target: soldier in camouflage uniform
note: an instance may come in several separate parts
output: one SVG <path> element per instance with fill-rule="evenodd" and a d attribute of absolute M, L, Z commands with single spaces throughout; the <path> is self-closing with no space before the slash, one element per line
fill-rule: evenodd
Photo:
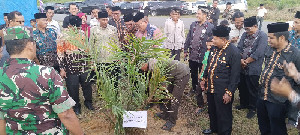
<path fill-rule="evenodd" d="M 32 60 L 36 57 L 36 48 L 32 37 L 29 33 L 29 30 L 23 27 L 14 27 L 6 29 L 8 30 L 4 34 L 4 39 L 7 46 L 7 50 L 10 55 L 10 59 L 5 62 L 4 66 L 0 68 L 0 134 L 35 134 L 60 135 L 69 134 L 69 130 L 73 135 L 82 135 L 83 131 L 80 126 L 79 121 L 71 108 L 75 105 L 74 101 L 68 94 L 62 83 L 62 79 L 53 68 L 35 64 Z"/>

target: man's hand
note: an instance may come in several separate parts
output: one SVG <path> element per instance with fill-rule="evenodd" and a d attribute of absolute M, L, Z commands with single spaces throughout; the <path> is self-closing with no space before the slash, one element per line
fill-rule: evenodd
<path fill-rule="evenodd" d="M 241 59 L 241 65 L 243 69 L 248 66 L 247 65 L 247 64 L 244 59 Z"/>
<path fill-rule="evenodd" d="M 223 97 L 223 102 L 224 104 L 228 104 L 231 100 L 231 98 L 233 97 L 229 96 L 226 92 Z"/>
<path fill-rule="evenodd" d="M 145 72 L 148 71 L 148 63 L 147 63 L 143 64 L 143 66 L 141 68 L 141 70 Z"/>
<path fill-rule="evenodd" d="M 184 52 L 184 59 L 186 60 L 188 56 L 188 52 Z"/>
<path fill-rule="evenodd" d="M 256 60 L 250 57 L 248 57 L 245 61 L 246 65 L 247 64 L 251 63 Z"/>
<path fill-rule="evenodd" d="M 232 43 L 236 43 L 238 41 L 239 37 L 234 37 L 230 40 L 231 42 Z"/>
<path fill-rule="evenodd" d="M 276 78 L 274 78 L 271 82 L 270 87 L 272 92 L 274 92 L 274 93 L 284 97 L 288 97 L 293 90 L 289 82 L 284 78 L 283 77 L 281 81 L 280 81 Z"/>
<path fill-rule="evenodd" d="M 201 81 L 200 84 L 201 89 L 204 91 L 205 91 L 205 81 Z"/>
<path fill-rule="evenodd" d="M 211 19 L 207 20 L 211 23 L 214 21 Z"/>
<path fill-rule="evenodd" d="M 292 63 L 287 63 L 285 60 L 283 63 L 284 67 L 283 65 L 284 69 L 284 71 L 287 76 L 291 77 L 295 80 L 299 79 L 298 78 L 298 72 L 297 68 L 296 68 L 294 63 L 290 62 Z"/>
<path fill-rule="evenodd" d="M 62 78 L 66 78 L 66 73 L 64 69 L 61 69 L 60 71 L 60 75 Z"/>

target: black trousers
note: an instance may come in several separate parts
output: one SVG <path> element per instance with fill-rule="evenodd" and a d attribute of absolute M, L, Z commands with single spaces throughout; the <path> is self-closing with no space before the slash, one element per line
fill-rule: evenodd
<path fill-rule="evenodd" d="M 160 108 L 163 112 L 164 115 L 168 117 L 166 118 L 173 123 L 176 123 L 177 118 L 178 120 L 177 114 L 178 116 L 178 111 L 181 101 L 182 96 L 185 88 L 187 84 L 189 81 L 190 76 L 188 75 L 186 75 L 186 76 L 179 80 L 175 80 L 170 82 L 173 84 L 169 84 L 167 88 L 169 92 L 173 95 L 173 99 L 172 100 L 166 99 L 163 100 L 164 103 L 162 104 L 160 104 Z"/>
<path fill-rule="evenodd" d="M 181 61 L 180 60 L 180 56 L 181 50 L 180 49 L 178 50 L 171 49 L 171 56 L 172 58 L 175 54 L 176 55 L 174 59 L 175 60 Z"/>
<path fill-rule="evenodd" d="M 193 92 L 196 92 L 196 85 L 198 85 L 198 76 L 199 72 L 201 72 L 202 67 L 202 63 L 200 63 L 193 61 L 189 60 L 189 64 L 191 75 L 192 80 L 192 84 Z"/>
<path fill-rule="evenodd" d="M 249 75 L 241 74 L 240 77 L 240 81 L 238 89 L 239 89 L 240 103 L 240 105 L 247 108 L 255 111 L 256 110 L 256 106 L 258 94 L 259 86 L 259 76 L 257 75 Z"/>
<path fill-rule="evenodd" d="M 266 100 L 258 99 L 257 102 L 257 114 L 259 127 L 261 134 L 262 135 L 287 135 L 287 130 L 285 121 L 286 111 L 286 104 L 278 104 L 267 101 Z"/>
<path fill-rule="evenodd" d="M 225 94 L 213 93 L 215 94 L 209 93 L 207 93 L 208 109 L 209 116 L 210 122 L 210 128 L 213 132 L 217 132 L 218 134 L 219 135 L 231 135 L 232 129 L 232 121 L 233 117 L 232 112 L 232 104 L 234 97 L 232 97 L 232 101 L 230 103 L 226 104 L 223 103 L 223 95 Z"/>
<path fill-rule="evenodd" d="M 88 72 L 84 72 L 86 73 L 77 74 L 73 74 L 67 73 L 66 78 L 66 82 L 67 90 L 69 94 L 73 99 L 76 103 L 75 107 L 81 108 L 79 96 L 79 84 L 81 85 L 83 93 L 84 99 L 85 97 L 85 102 L 89 102 L 92 103 L 92 86 L 91 88 L 92 82 L 90 82 L 91 78 L 90 80 L 91 77 Z"/>

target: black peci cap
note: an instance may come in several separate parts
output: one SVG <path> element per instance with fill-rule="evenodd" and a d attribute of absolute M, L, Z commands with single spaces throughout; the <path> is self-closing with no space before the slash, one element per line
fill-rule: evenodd
<path fill-rule="evenodd" d="M 213 36 L 222 37 L 228 37 L 231 29 L 230 28 L 226 26 L 220 25 L 221 26 L 216 26 L 213 30 Z"/>
<path fill-rule="evenodd" d="M 113 8 L 112 6 L 112 11 L 117 11 L 122 9 L 118 6 L 114 6 Z"/>
<path fill-rule="evenodd" d="M 54 7 L 52 6 L 49 6 L 45 7 L 45 9 L 46 11 L 50 9 L 50 10 L 54 10 Z"/>
<path fill-rule="evenodd" d="M 47 18 L 46 13 L 36 13 L 35 15 L 34 13 L 34 18 L 37 19 L 43 18 Z"/>
<path fill-rule="evenodd" d="M 253 17 L 246 18 L 244 21 L 244 27 L 251 27 L 255 25 L 257 25 L 257 20 L 255 16 L 251 16 Z"/>
<path fill-rule="evenodd" d="M 268 33 L 272 33 L 283 32 L 288 31 L 289 27 L 289 23 L 278 22 L 276 23 L 269 24 L 267 25 L 268 31 Z"/>
<path fill-rule="evenodd" d="M 133 21 L 133 17 L 132 13 L 127 13 L 129 14 L 125 14 L 123 17 L 125 23 L 126 22 Z"/>
<path fill-rule="evenodd" d="M 300 11 L 297 11 L 296 15 L 295 13 L 295 18 L 296 18 L 300 19 Z"/>
<path fill-rule="evenodd" d="M 140 12 L 138 12 L 133 18 L 134 23 L 135 22 L 139 22 L 138 21 L 144 18 L 144 13 Z"/>
<path fill-rule="evenodd" d="M 98 18 L 108 18 L 108 13 L 105 11 L 101 11 L 103 12 L 98 12 Z"/>

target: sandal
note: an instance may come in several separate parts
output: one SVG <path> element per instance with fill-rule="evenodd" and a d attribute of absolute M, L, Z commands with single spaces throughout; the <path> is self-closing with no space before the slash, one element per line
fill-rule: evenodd
<path fill-rule="evenodd" d="M 161 126 L 161 129 L 169 131 L 171 131 L 171 129 L 176 125 L 170 121 L 167 121 L 163 126 L 162 128 Z"/>
<path fill-rule="evenodd" d="M 160 113 L 156 113 L 154 116 L 164 120 L 166 120 L 166 116 L 163 112 L 159 112 Z"/>

